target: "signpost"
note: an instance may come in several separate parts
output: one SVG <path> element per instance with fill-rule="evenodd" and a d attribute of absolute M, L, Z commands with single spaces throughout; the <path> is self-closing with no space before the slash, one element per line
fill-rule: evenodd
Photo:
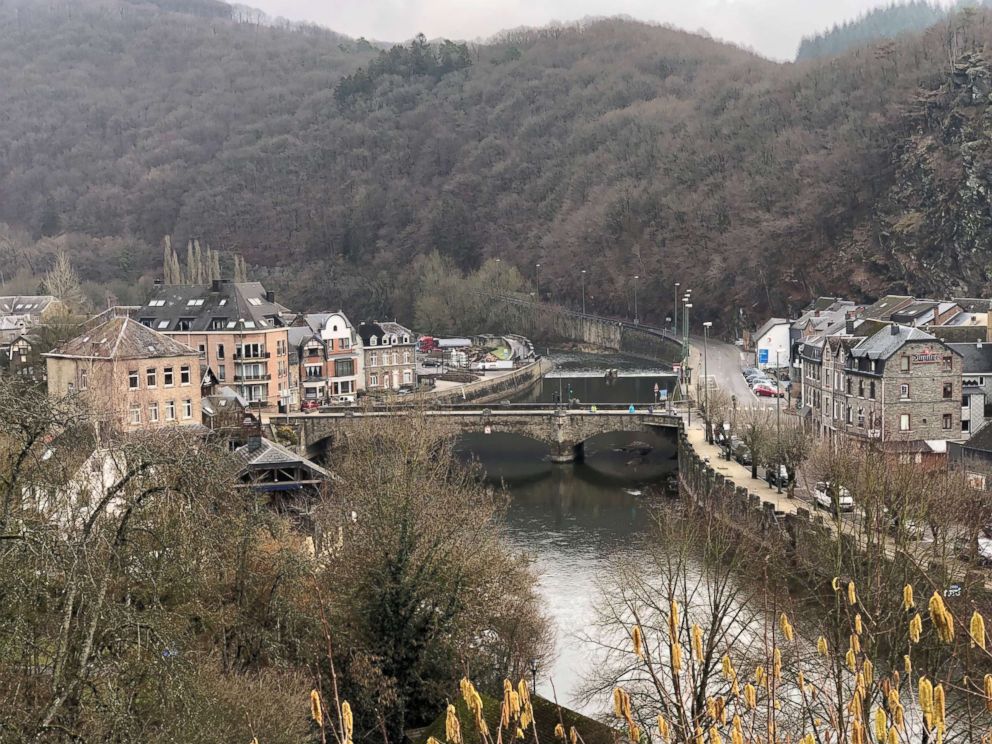
<path fill-rule="evenodd" d="M 769 358 L 769 350 L 766 348 L 759 348 L 758 353 L 758 361 L 759 365 L 767 365 Z"/>

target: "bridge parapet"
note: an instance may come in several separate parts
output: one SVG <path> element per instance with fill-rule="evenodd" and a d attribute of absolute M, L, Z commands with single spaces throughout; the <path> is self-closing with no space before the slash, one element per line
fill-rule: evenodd
<path fill-rule="evenodd" d="M 271 424 L 289 426 L 298 432 L 301 450 L 312 455 L 340 448 L 354 432 L 371 422 L 421 415 L 431 419 L 440 437 L 457 436 L 469 433 L 489 434 L 503 432 L 521 435 L 547 444 L 552 462 L 570 462 L 583 457 L 582 446 L 587 439 L 609 432 L 637 432 L 657 428 L 677 430 L 681 424 L 678 416 L 642 411 L 631 413 L 626 409 L 597 411 L 544 407 L 523 410 L 517 409 L 503 410 L 495 406 L 491 408 L 449 410 L 374 412 L 349 411 L 338 413 L 298 414 L 271 417 Z"/>

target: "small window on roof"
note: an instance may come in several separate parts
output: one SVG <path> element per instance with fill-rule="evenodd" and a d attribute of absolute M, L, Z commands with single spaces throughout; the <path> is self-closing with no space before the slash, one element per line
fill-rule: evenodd
<path fill-rule="evenodd" d="M 85 344 L 85 342 L 89 342 L 90 338 L 91 337 L 87 336 L 82 339 L 82 340 Z"/>
<path fill-rule="evenodd" d="M 261 299 L 256 297 L 252 297 L 254 298 L 248 298 L 247 301 L 250 305 L 256 306 L 260 306 L 262 303 Z"/>
<path fill-rule="evenodd" d="M 226 298 L 222 298 L 217 305 L 222 306 L 226 305 L 227 300 Z"/>
<path fill-rule="evenodd" d="M 165 305 L 165 299 L 157 299 L 149 301 L 149 306 L 157 307 L 161 307 Z"/>
<path fill-rule="evenodd" d="M 163 320 L 158 323 L 158 329 L 164 329 L 168 328 L 169 324 L 169 320 Z"/>
<path fill-rule="evenodd" d="M 236 321 L 229 321 L 227 325 L 227 328 L 234 328 L 236 325 Z"/>
<path fill-rule="evenodd" d="M 255 328 L 255 322 L 253 321 L 245 321 L 244 323 L 244 327 L 247 328 Z"/>
<path fill-rule="evenodd" d="M 205 303 L 203 299 L 198 299 L 194 298 L 187 301 L 187 306 L 201 306 Z"/>

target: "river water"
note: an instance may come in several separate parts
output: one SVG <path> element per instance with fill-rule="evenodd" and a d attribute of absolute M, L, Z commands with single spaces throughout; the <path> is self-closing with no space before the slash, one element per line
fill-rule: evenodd
<path fill-rule="evenodd" d="M 547 668 L 538 670 L 538 693 L 551 697 L 551 679 L 561 704 L 575 705 L 574 697 L 594 661 L 594 649 L 580 638 L 594 620 L 599 585 L 610 580 L 607 569 L 610 557 L 637 553 L 650 532 L 652 497 L 645 486 L 659 483 L 676 470 L 677 456 L 675 438 L 649 432 L 606 434 L 587 441 L 583 463 L 555 465 L 547 461 L 547 449 L 540 443 L 510 434 L 472 435 L 462 438 L 460 448 L 480 460 L 490 480 L 504 483 L 512 496 L 506 522 L 512 545 L 533 557 L 545 611 L 553 622 L 556 638 L 555 657 Z M 586 403 L 649 403 L 656 399 L 653 386 L 670 389 L 675 379 L 659 367 L 648 367 L 644 362 L 620 356 L 551 351 L 557 371 L 517 401 L 550 402 L 559 388 Z M 620 377 L 612 382 L 604 379 L 604 369 L 617 369 Z M 589 713 L 598 713 L 601 706 L 577 706 Z"/>

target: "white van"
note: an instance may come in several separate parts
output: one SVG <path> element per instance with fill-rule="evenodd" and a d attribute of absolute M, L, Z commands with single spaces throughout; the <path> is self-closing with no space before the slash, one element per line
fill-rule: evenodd
<path fill-rule="evenodd" d="M 813 494 L 815 506 L 831 510 L 836 509 L 843 512 L 850 512 L 854 510 L 854 504 L 853 499 L 848 489 L 838 485 L 828 482 L 817 482 Z M 833 497 L 836 496 L 836 505 Z"/>

